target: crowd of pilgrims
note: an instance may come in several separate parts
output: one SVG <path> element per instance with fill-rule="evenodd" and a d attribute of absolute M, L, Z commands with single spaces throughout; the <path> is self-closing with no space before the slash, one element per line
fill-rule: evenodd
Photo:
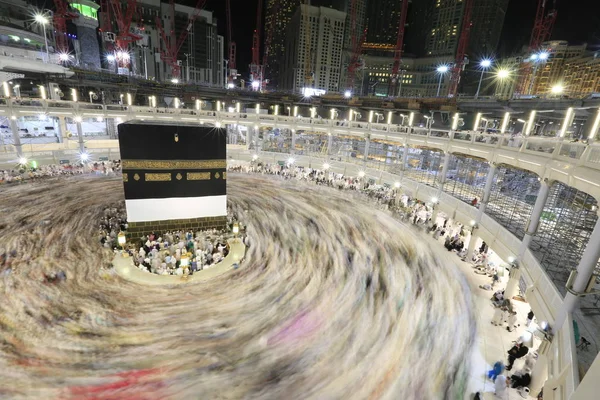
<path fill-rule="evenodd" d="M 245 231 L 243 225 L 237 222 L 237 217 L 228 209 L 228 224 L 226 229 L 220 230 L 215 229 L 192 231 L 182 231 L 152 232 L 139 238 L 134 239 L 132 243 L 127 243 L 125 250 L 132 259 L 135 266 L 143 271 L 161 275 L 192 275 L 196 272 L 213 267 L 224 259 L 229 253 L 229 239 L 235 238 L 232 232 L 233 223 L 238 223 L 241 232 Z M 105 247 L 117 250 L 119 246 L 118 241 L 118 234 L 127 230 L 128 226 L 125 209 L 113 207 L 105 210 L 104 215 L 100 222 L 100 243 Z M 250 245 L 248 236 L 243 233 L 239 236 L 246 246 Z M 189 262 L 187 266 L 181 263 L 182 257 L 187 257 Z"/>
<path fill-rule="evenodd" d="M 121 165 L 120 160 L 115 160 L 111 161 L 106 161 L 56 165 L 57 164 L 35 166 L 37 167 L 18 165 L 11 169 L 0 170 L 0 185 L 5 184 L 12 184 L 58 177 L 89 174 L 94 175 L 115 176 L 121 172 Z"/>

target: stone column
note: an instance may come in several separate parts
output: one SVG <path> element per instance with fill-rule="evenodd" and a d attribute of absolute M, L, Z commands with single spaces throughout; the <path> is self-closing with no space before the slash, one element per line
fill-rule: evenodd
<path fill-rule="evenodd" d="M 522 261 L 530 242 L 537 231 L 542 213 L 549 194 L 549 185 L 547 179 L 543 179 L 538 194 L 532 213 L 527 224 L 525 236 L 521 243 L 518 251 L 517 260 Z M 511 268 L 510 277 L 505 290 L 505 298 L 513 298 L 518 292 L 519 283 L 521 275 L 521 272 L 518 268 L 518 264 L 517 264 Z"/>
<path fill-rule="evenodd" d="M 85 152 L 85 147 L 83 135 L 82 122 L 80 121 L 76 121 L 76 126 L 78 138 L 79 150 L 80 154 Z"/>
<path fill-rule="evenodd" d="M 333 140 L 333 136 L 330 132 L 328 135 L 328 136 L 327 155 L 330 156 L 331 154 L 332 144 Z"/>
<path fill-rule="evenodd" d="M 436 196 L 439 200 L 440 199 L 443 189 L 443 187 L 446 181 L 447 172 L 449 167 L 450 157 L 451 159 L 451 153 L 447 152 L 446 151 L 444 158 L 444 160 L 442 166 L 441 177 L 438 189 Z"/>
<path fill-rule="evenodd" d="M 363 162 L 366 164 L 368 160 L 370 143 L 370 139 L 368 134 L 366 135 L 365 136 L 365 149 L 364 153 Z"/>
<path fill-rule="evenodd" d="M 295 129 L 293 129 L 291 130 L 292 134 L 292 142 L 290 152 L 290 154 L 295 154 L 296 140 L 296 133 Z"/>
<path fill-rule="evenodd" d="M 67 131 L 67 126 L 65 117 L 61 115 L 61 116 L 58 117 L 59 131 L 59 136 L 58 134 L 59 139 L 59 143 L 63 143 L 68 140 Z"/>
<path fill-rule="evenodd" d="M 11 116 L 10 119 L 10 126 L 13 137 L 13 141 L 16 151 L 18 157 L 21 158 L 23 154 L 22 150 L 22 146 L 19 134 L 19 126 L 18 128 L 17 120 L 15 116 Z"/>
<path fill-rule="evenodd" d="M 408 144 L 409 143 L 405 142 L 403 151 L 401 167 L 401 173 L 400 178 L 401 182 L 403 180 L 406 167 L 407 160 L 408 154 Z"/>
<path fill-rule="evenodd" d="M 480 224 L 491 193 L 491 189 L 493 184 L 493 179 L 496 171 L 497 165 L 494 163 L 490 163 L 490 167 L 486 179 L 486 183 L 484 187 L 484 192 L 482 202 L 481 202 L 475 218 L 475 225 L 474 230 L 478 228 L 475 228 Z M 472 239 L 476 238 L 472 235 L 469 244 L 467 255 L 467 260 L 470 260 L 473 256 L 475 245 L 475 240 Z"/>
<path fill-rule="evenodd" d="M 595 268 L 600 258 L 600 218 L 598 218 L 580 261 L 576 269 L 577 275 L 573 283 L 572 292 L 576 293 L 584 293 L 590 282 L 593 276 Z M 570 292 L 567 292 L 560 310 L 557 315 L 555 323 L 552 327 L 554 332 L 558 332 L 561 328 L 566 319 L 568 313 L 573 313 L 579 302 L 579 297 Z"/>

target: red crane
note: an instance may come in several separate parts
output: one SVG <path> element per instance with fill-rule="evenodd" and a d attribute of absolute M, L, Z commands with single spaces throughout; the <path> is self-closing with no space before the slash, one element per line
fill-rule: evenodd
<path fill-rule="evenodd" d="M 543 42 L 548 41 L 550 38 L 558 14 L 556 8 L 556 1 L 553 2 L 553 8 L 546 13 L 546 4 L 547 0 L 538 0 L 538 4 L 528 50 L 531 53 L 539 50 Z M 525 94 L 529 88 L 533 86 L 532 66 L 530 62 L 525 62 L 521 65 L 520 76 L 516 91 L 518 94 Z"/>
<path fill-rule="evenodd" d="M 404 34 L 405 30 L 408 8 L 409 0 L 402 0 L 401 12 L 400 17 L 398 28 L 398 32 L 397 39 L 394 56 L 394 62 L 392 68 L 391 74 L 390 85 L 388 89 L 388 96 L 396 96 L 396 89 L 397 85 L 401 78 L 399 74 L 402 57 L 403 48 L 404 40 Z"/>
<path fill-rule="evenodd" d="M 118 33 L 116 36 L 116 40 L 117 50 L 127 51 L 130 43 L 140 40 L 142 37 L 131 32 L 131 26 L 137 4 L 137 0 L 126 0 L 125 10 L 125 14 L 122 13 L 121 0 L 110 0 L 112 11 L 118 27 Z"/>
<path fill-rule="evenodd" d="M 65 0 L 54 0 L 56 11 L 54 12 L 53 19 L 54 27 L 56 32 L 55 36 L 56 46 L 59 53 L 65 54 L 69 54 L 69 49 L 67 37 L 67 20 L 78 18 L 78 14 L 70 10 L 70 4 Z"/>
<path fill-rule="evenodd" d="M 535 51 L 541 47 L 542 43 L 549 40 L 555 23 L 557 18 L 556 4 L 556 0 L 554 0 L 552 9 L 546 14 L 546 4 L 547 0 L 538 0 L 538 6 L 535 19 L 529 46 L 529 51 Z"/>
<path fill-rule="evenodd" d="M 257 80 L 261 86 L 262 84 L 262 68 L 260 62 L 260 35 L 262 16 L 262 0 L 258 0 L 256 22 L 256 27 L 253 33 L 252 42 L 252 61 L 250 65 L 251 79 L 253 82 Z"/>
<path fill-rule="evenodd" d="M 228 83 L 233 83 L 234 78 L 237 74 L 236 61 L 236 43 L 233 41 L 232 36 L 231 8 L 230 0 L 226 0 L 226 10 L 228 43 L 229 63 L 229 70 Z"/>
<path fill-rule="evenodd" d="M 455 62 L 451 69 L 451 76 L 448 94 L 449 97 L 456 96 L 461 77 L 461 73 L 465 65 L 466 52 L 468 47 L 471 29 L 473 24 L 471 18 L 473 6 L 473 0 L 466 0 L 464 8 L 462 25 L 461 26 L 461 32 L 456 54 Z"/>
<path fill-rule="evenodd" d="M 177 79 L 180 77 L 181 67 L 177 59 L 180 50 L 191 30 L 195 21 L 199 16 L 207 0 L 198 0 L 197 4 L 193 13 L 189 15 L 187 24 L 185 29 L 181 31 L 178 37 L 176 36 L 175 27 L 175 7 L 174 0 L 170 0 L 170 29 L 168 38 L 161 21 L 160 17 L 156 17 L 156 24 L 160 34 L 163 44 L 163 49 L 161 52 L 161 60 L 170 65 L 173 79 Z"/>
<path fill-rule="evenodd" d="M 358 23 L 358 0 L 352 0 L 350 7 L 350 27 L 349 31 L 351 36 L 351 45 L 350 60 L 348 65 L 346 86 L 348 90 L 353 90 L 354 87 L 355 73 L 360 64 L 360 56 L 362 51 L 362 47 L 366 38 L 367 30 L 366 26 L 361 36 L 358 36 L 358 32 L 356 32 Z"/>

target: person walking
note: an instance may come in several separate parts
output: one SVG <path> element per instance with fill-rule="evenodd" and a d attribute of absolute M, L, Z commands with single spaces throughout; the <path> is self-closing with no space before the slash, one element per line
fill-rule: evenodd
<path fill-rule="evenodd" d="M 534 314 L 532 310 L 531 309 L 527 315 L 527 319 L 526 326 L 529 327 L 534 318 Z"/>

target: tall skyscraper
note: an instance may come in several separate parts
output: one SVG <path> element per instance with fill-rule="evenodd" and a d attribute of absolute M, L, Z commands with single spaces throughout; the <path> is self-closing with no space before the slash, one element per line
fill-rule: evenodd
<path fill-rule="evenodd" d="M 431 24 L 426 40 L 425 49 L 427 56 L 445 56 L 455 54 L 459 40 L 465 2 L 464 0 L 434 0 L 435 4 L 433 9 L 433 13 L 429 16 Z"/>
<path fill-rule="evenodd" d="M 366 12 L 367 27 L 368 29 L 366 43 L 382 44 L 395 45 L 397 40 L 398 28 L 402 3 L 398 0 L 372 0 L 367 3 Z"/>
<path fill-rule="evenodd" d="M 347 74 L 348 69 L 352 56 L 352 37 L 355 36 L 357 41 L 361 39 L 365 28 L 367 7 L 368 1 L 366 0 L 355 0 L 355 10 L 356 14 L 354 27 L 352 23 L 352 4 L 353 0 L 333 0 L 333 8 L 346 13 L 346 19 L 343 43 L 343 49 L 341 70 L 340 83 L 340 90 L 345 89 L 351 89 L 355 90 L 359 89 L 356 84 L 357 79 L 355 79 L 355 88 L 346 88 Z"/>
<path fill-rule="evenodd" d="M 509 1 L 510 0 L 478 0 L 473 3 L 472 20 L 473 24 L 469 42 L 468 51 L 471 58 L 476 58 L 485 56 L 490 57 L 497 51 Z"/>
<path fill-rule="evenodd" d="M 265 73 L 265 78 L 270 80 L 272 87 L 279 87 L 280 81 L 279 76 L 280 70 L 280 66 L 284 59 L 284 52 L 286 36 L 286 30 L 297 8 L 300 4 L 302 0 L 267 0 L 265 19 L 265 31 L 271 29 L 273 30 L 266 70 Z"/>
<path fill-rule="evenodd" d="M 301 5 L 297 10 L 289 24 L 287 30 L 284 62 L 280 70 L 281 84 L 282 89 L 299 92 L 305 87 L 337 92 L 340 88 L 340 74 L 346 16 L 343 12 L 329 8 Z"/>

